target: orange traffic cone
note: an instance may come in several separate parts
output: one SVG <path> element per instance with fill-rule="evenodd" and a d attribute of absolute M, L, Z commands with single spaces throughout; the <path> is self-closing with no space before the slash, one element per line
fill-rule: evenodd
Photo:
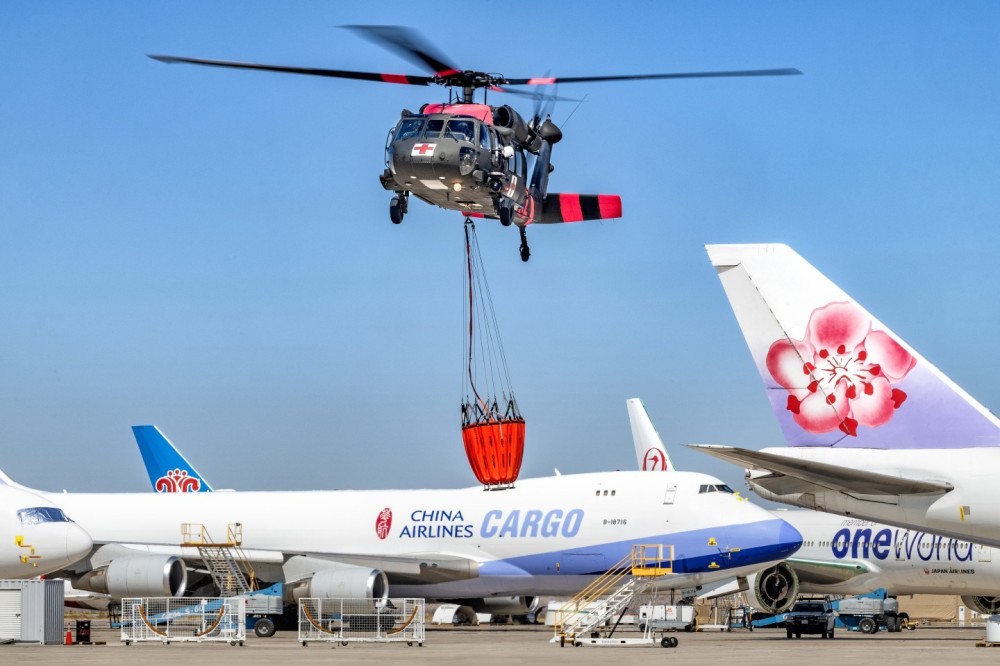
<path fill-rule="evenodd" d="M 72 645 L 73 643 L 72 633 L 70 629 L 66 629 L 65 640 L 65 645 Z"/>

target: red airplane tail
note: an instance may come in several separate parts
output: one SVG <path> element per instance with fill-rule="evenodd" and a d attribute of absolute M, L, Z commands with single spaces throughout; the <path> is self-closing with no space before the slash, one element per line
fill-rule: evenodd
<path fill-rule="evenodd" d="M 543 201 L 541 216 L 534 222 L 543 224 L 552 223 L 564 223 L 603 219 L 620 218 L 622 214 L 622 203 L 619 195 L 602 194 L 595 195 L 568 193 L 548 193 Z"/>

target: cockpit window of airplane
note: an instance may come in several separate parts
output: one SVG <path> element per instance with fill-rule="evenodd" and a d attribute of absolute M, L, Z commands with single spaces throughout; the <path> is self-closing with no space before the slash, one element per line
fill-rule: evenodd
<path fill-rule="evenodd" d="M 723 492 L 725 493 L 734 494 L 734 492 L 727 484 L 702 484 L 699 489 L 699 493 Z"/>
<path fill-rule="evenodd" d="M 54 507 L 35 507 L 20 509 L 17 513 L 19 520 L 22 525 L 34 525 L 51 522 L 72 522 L 65 514 L 62 510 Z"/>

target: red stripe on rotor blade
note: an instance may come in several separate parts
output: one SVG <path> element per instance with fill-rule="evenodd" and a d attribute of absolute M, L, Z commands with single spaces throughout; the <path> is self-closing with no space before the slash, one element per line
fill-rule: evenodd
<path fill-rule="evenodd" d="M 598 195 L 598 202 L 602 219 L 619 218 L 622 216 L 622 205 L 620 195 Z"/>
<path fill-rule="evenodd" d="M 544 85 L 553 84 L 556 82 L 556 78 L 552 77 L 544 77 L 542 78 L 534 78 L 528 79 L 527 85 Z"/>
<path fill-rule="evenodd" d="M 583 217 L 579 194 L 564 194 L 559 195 L 561 217 L 563 222 L 575 222 L 582 221 Z"/>
<path fill-rule="evenodd" d="M 407 75 L 387 74 L 380 74 L 381 79 L 385 82 L 391 83 L 402 84 L 407 84 L 409 83 Z"/>

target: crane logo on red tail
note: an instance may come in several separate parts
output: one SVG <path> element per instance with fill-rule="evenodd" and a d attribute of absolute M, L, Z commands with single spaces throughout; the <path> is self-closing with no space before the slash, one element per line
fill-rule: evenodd
<path fill-rule="evenodd" d="M 378 515 L 375 524 L 376 535 L 382 540 L 386 539 L 390 531 L 392 523 L 392 510 L 389 508 L 384 508 Z"/>

